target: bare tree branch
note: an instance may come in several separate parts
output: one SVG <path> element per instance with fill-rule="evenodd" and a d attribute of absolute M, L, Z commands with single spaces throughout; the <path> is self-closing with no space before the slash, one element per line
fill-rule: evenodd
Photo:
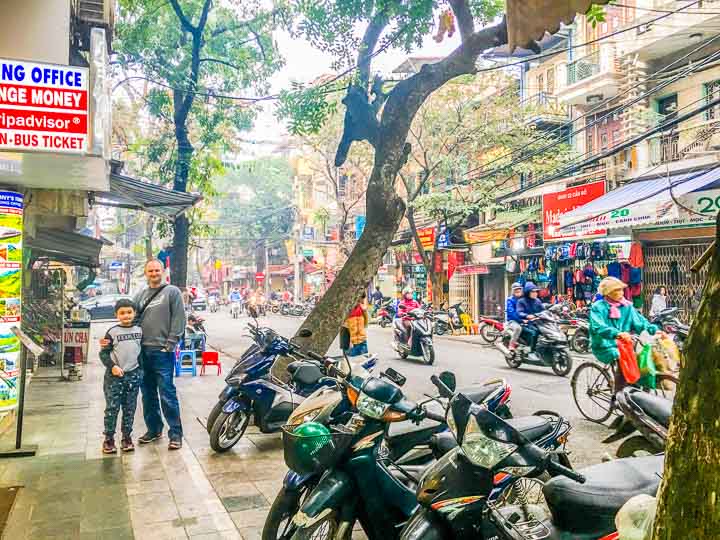
<path fill-rule="evenodd" d="M 359 53 L 357 63 L 360 82 L 361 86 L 366 90 L 368 89 L 370 74 L 371 63 L 375 48 L 382 32 L 388 23 L 388 19 L 386 11 L 382 10 L 375 15 L 375 16 L 366 29 L 364 36 L 359 49 Z"/>

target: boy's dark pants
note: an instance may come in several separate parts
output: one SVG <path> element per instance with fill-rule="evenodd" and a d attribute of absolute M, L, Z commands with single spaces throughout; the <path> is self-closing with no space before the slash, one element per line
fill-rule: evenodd
<path fill-rule="evenodd" d="M 122 408 L 121 432 L 123 436 L 131 436 L 137 404 L 138 395 L 142 379 L 142 368 L 137 368 L 119 377 L 112 375 L 111 371 L 107 369 L 104 380 L 104 391 L 106 402 L 104 421 L 106 436 L 114 436 L 119 413 Z"/>

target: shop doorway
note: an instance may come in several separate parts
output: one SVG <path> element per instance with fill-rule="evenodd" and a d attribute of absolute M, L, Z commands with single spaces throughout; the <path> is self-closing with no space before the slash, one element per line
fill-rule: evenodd
<path fill-rule="evenodd" d="M 504 267 L 497 270 L 492 269 L 489 274 L 478 276 L 478 313 L 484 316 L 500 318 L 504 318 L 504 306 L 506 296 L 504 282 Z"/>
<path fill-rule="evenodd" d="M 711 241 L 696 240 L 681 244 L 646 244 L 644 248 L 644 255 L 645 265 L 643 278 L 645 287 L 645 312 L 648 313 L 653 294 L 657 287 L 664 286 L 668 289 L 669 305 L 682 309 L 681 318 L 688 323 L 697 308 L 707 276 L 709 264 L 705 266 L 698 274 L 690 271 L 691 266 L 695 263 L 709 246 Z"/>

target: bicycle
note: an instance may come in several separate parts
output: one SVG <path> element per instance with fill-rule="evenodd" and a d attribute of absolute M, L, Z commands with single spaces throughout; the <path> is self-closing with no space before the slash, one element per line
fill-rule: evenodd
<path fill-rule="evenodd" d="M 573 398 L 578 409 L 583 416 L 590 421 L 597 423 L 604 423 L 616 411 L 615 390 L 614 386 L 617 364 L 603 365 L 594 360 L 589 360 L 578 366 L 573 375 L 571 382 Z M 679 379 L 671 373 L 656 373 L 656 388 L 645 390 L 669 399 L 674 397 Z M 635 335 L 633 340 L 637 347 L 640 341 Z"/>

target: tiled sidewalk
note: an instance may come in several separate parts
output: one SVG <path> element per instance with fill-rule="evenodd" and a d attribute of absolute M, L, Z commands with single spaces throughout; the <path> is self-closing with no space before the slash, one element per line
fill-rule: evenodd
<path fill-rule="evenodd" d="M 230 452 L 219 456 L 209 448 L 208 435 L 198 419 L 204 419 L 223 385 L 223 379 L 213 374 L 195 378 L 185 375 L 176 381 L 180 397 L 185 440 L 182 451 L 167 451 L 167 438 L 124 455 L 104 456 L 101 452 L 104 401 L 101 382 L 103 370 L 93 350 L 81 382 L 65 382 L 46 370 L 34 377 L 28 389 L 25 423 L 25 442 L 39 445 L 39 451 L 36 457 L 0 460 L 0 486 L 22 486 L 1 540 L 86 539 L 119 539 L 158 540 L 182 538 L 259 540 L 267 511 L 281 484 L 285 471 L 279 435 L 262 435 L 250 427 L 248 435 Z M 140 406 L 135 423 L 134 439 L 145 431 Z M 6 448 L 15 440 L 12 430 L 0 442 Z M 93 328 L 93 335 L 101 335 L 104 325 Z"/>

